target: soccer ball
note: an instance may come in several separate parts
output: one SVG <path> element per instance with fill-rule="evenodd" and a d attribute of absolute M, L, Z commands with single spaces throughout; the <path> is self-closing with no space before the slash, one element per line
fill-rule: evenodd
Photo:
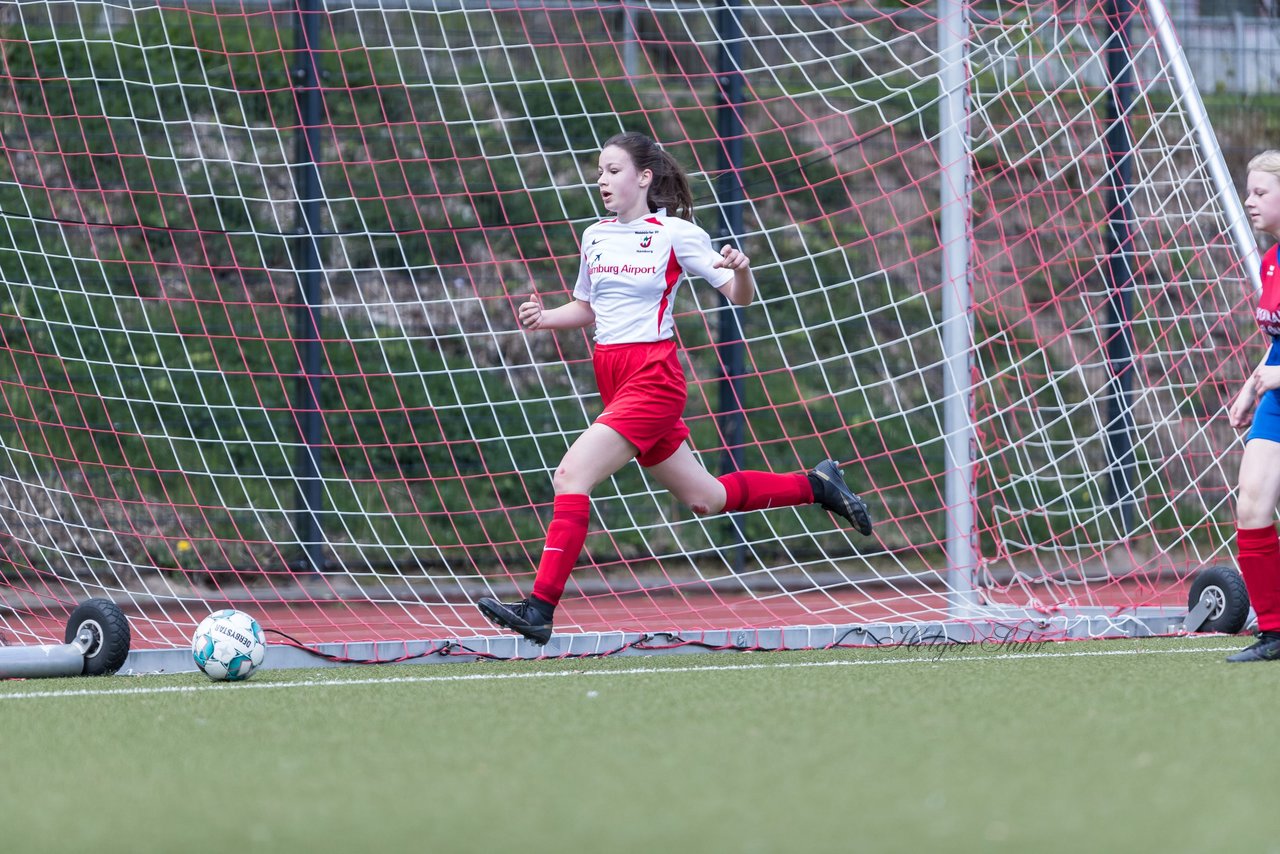
<path fill-rule="evenodd" d="M 210 679 L 217 681 L 241 681 L 247 679 L 264 661 L 266 646 L 264 634 L 254 618 L 241 611 L 226 609 L 213 612 L 199 624 L 192 638 L 192 650 L 195 663 Z"/>

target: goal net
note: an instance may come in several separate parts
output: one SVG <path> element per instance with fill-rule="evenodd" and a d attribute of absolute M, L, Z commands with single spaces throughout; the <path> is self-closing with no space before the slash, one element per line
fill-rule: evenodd
<path fill-rule="evenodd" d="M 1252 257 L 1229 180 L 1159 4 L 1072 2 L 873 3 L 391 2 L 16 2 L 0 13 L 0 632 L 4 643 L 49 642 L 76 601 L 103 595 L 129 613 L 136 648 L 178 648 L 209 610 L 232 605 L 299 645 L 463 641 L 465 649 L 494 649 L 501 635 L 474 610 L 475 597 L 527 594 L 551 513 L 551 475 L 569 445 L 599 411 L 589 331 L 524 333 L 514 308 L 534 291 L 551 307 L 571 297 L 582 229 L 602 216 L 594 169 L 601 143 L 623 129 L 651 134 L 691 172 L 697 223 L 750 255 L 760 294 L 752 307 L 734 310 L 701 280 L 689 283 L 676 306 L 693 448 L 714 475 L 736 468 L 800 471 L 833 456 L 873 510 L 875 533 L 865 539 L 814 506 L 699 518 L 632 463 L 592 493 L 590 534 L 556 621 L 560 639 L 591 638 L 594 651 L 665 646 L 819 646 L 899 640 L 927 625 L 964 639 L 964 627 L 998 626 L 1056 637 L 1158 631 L 1186 609 L 1188 577 L 1203 565 L 1228 562 L 1237 439 L 1223 412 L 1251 366 Z"/>

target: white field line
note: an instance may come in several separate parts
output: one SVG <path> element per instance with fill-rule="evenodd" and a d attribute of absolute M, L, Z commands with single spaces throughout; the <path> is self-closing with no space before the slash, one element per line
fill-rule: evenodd
<path fill-rule="evenodd" d="M 640 667 L 624 669 L 574 670 L 376 678 L 339 678 L 281 682 L 214 683 L 183 686 L 143 686 L 124 688 L 81 689 L 62 691 L 26 691 L 0 694 L 0 701 L 85 697 L 180 694 L 217 690 L 268 690 L 394 684 L 447 683 L 579 677 L 586 678 L 659 675 L 679 673 L 798 669 L 803 668 L 880 666 L 902 664 L 969 662 L 1004 662 L 1056 658 L 1072 658 L 1228 652 L 1233 648 L 1225 646 L 1135 650 L 1124 649 L 1064 652 L 1033 652 L 984 655 L 952 655 L 944 652 L 934 655 L 813 662 L 788 662 L 669 667 Z"/>

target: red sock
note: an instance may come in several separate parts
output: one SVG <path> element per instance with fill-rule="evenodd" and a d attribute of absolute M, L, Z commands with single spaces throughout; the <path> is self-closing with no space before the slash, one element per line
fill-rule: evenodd
<path fill-rule="evenodd" d="M 738 471 L 719 477 L 719 481 L 726 488 L 726 500 L 724 512 L 734 512 L 809 504 L 815 500 L 807 475 L 802 473 L 779 474 L 757 471 Z"/>
<path fill-rule="evenodd" d="M 1258 619 L 1258 627 L 1260 631 L 1280 632 L 1280 540 L 1274 524 L 1263 528 L 1247 529 L 1237 529 L 1236 536 L 1238 566 L 1245 581 L 1250 600 Z"/>
<path fill-rule="evenodd" d="M 563 494 L 555 496 L 552 521 L 548 527 L 546 543 L 539 564 L 532 594 L 553 606 L 558 605 L 569 577 L 582 550 L 587 532 L 589 517 L 589 497 L 585 494 Z"/>

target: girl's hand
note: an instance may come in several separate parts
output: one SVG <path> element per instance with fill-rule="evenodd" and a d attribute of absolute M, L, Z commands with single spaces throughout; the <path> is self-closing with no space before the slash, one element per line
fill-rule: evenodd
<path fill-rule="evenodd" d="M 1233 428 L 1240 429 L 1249 427 L 1253 419 L 1253 411 L 1257 398 L 1255 387 L 1256 374 L 1246 381 L 1242 390 L 1230 407 L 1228 412 L 1229 422 Z"/>
<path fill-rule="evenodd" d="M 1254 372 L 1251 378 L 1254 394 L 1259 397 L 1272 389 L 1280 388 L 1280 366 L 1260 366 Z"/>
<path fill-rule="evenodd" d="M 749 269 L 750 265 L 749 258 L 742 252 L 736 248 L 726 244 L 720 251 L 721 258 L 712 265 L 716 268 L 724 268 L 736 271 Z"/>
<path fill-rule="evenodd" d="M 534 294 L 518 307 L 518 315 L 520 322 L 526 329 L 535 330 L 541 327 L 543 312 L 542 304 L 538 295 Z"/>

